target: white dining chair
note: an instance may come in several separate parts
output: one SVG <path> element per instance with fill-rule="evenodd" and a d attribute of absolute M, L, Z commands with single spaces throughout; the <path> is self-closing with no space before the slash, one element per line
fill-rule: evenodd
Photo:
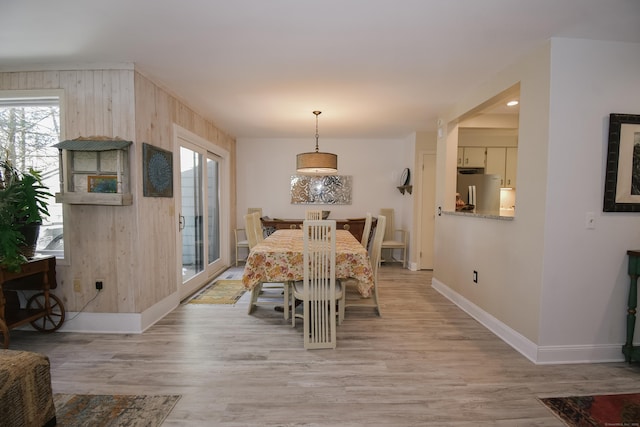
<path fill-rule="evenodd" d="M 361 239 L 361 244 L 367 249 L 368 249 L 369 239 L 372 226 L 372 215 L 371 213 L 367 213 L 365 218 L 365 222 Z"/>
<path fill-rule="evenodd" d="M 247 238 L 248 244 L 250 249 L 257 245 L 258 241 L 256 233 L 255 220 L 255 215 L 251 214 L 244 215 L 245 227 L 245 231 Z"/>
<path fill-rule="evenodd" d="M 256 211 L 250 214 L 253 216 L 253 223 L 255 236 L 258 243 L 264 241 L 264 231 L 262 227 L 261 216 L 260 218 L 260 213 Z"/>
<path fill-rule="evenodd" d="M 292 288 L 293 300 L 292 306 L 295 307 L 295 300 L 302 300 L 302 315 L 292 312 L 292 326 L 295 326 L 296 318 L 303 317 L 304 349 L 336 348 L 336 337 L 337 317 L 342 311 L 342 288 L 336 279 L 336 222 L 332 220 L 312 220 L 303 222 L 303 281 L 294 283 Z"/>
<path fill-rule="evenodd" d="M 235 246 L 235 264 L 237 268 L 239 262 L 247 260 L 245 259 L 239 259 L 239 251 L 244 249 L 249 250 L 249 244 L 245 228 L 234 228 Z"/>
<path fill-rule="evenodd" d="M 343 300 L 341 306 L 343 311 L 350 307 L 374 307 L 379 317 L 382 316 L 380 307 L 378 289 L 378 271 L 381 259 L 381 255 L 382 243 L 385 233 L 386 217 L 381 215 L 377 219 L 377 225 L 372 245 L 371 244 L 370 260 L 373 274 L 374 284 L 371 298 L 363 298 L 356 292 L 353 298 L 348 298 L 348 289 L 357 287 L 358 280 L 351 278 L 339 280 L 343 287 Z M 340 314 L 340 318 L 344 319 L 345 315 L 344 311 Z"/>
<path fill-rule="evenodd" d="M 396 228 L 394 221 L 394 208 L 384 208 L 380 210 L 380 214 L 386 217 L 386 230 L 382 244 L 382 251 L 387 250 L 388 254 L 388 258 L 381 258 L 381 262 L 401 262 L 404 268 L 406 265 L 407 235 L 406 230 Z M 402 254 L 402 258 L 396 260 L 393 255 L 395 250 L 400 250 Z M 376 228 L 380 228 L 378 224 Z"/>
<path fill-rule="evenodd" d="M 250 300 L 247 314 L 251 314 L 257 306 L 271 306 L 271 307 L 284 306 L 284 319 L 288 320 L 290 311 L 289 306 L 290 287 L 289 283 L 260 283 L 251 290 Z M 245 222 L 245 228 L 249 244 L 250 250 L 264 240 L 262 229 L 258 211 L 244 216 Z"/>

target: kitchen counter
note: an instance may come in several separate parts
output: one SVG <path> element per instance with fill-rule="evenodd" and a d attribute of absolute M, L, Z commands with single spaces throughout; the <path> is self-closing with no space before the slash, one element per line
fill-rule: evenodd
<path fill-rule="evenodd" d="M 443 214 L 447 215 L 458 216 L 465 216 L 483 218 L 510 221 L 514 219 L 515 210 L 508 209 L 506 210 L 501 210 L 500 215 L 490 214 L 476 213 L 472 211 L 443 211 Z M 503 211 L 507 211 L 504 214 Z"/>

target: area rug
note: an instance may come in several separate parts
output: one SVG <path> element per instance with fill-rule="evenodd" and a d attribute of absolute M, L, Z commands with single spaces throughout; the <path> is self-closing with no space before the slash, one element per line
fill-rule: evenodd
<path fill-rule="evenodd" d="M 627 427 L 640 426 L 640 392 L 631 394 L 620 394 L 539 398 L 543 403 L 563 421 L 569 426 L 574 427 L 600 426 L 604 427 L 623 426 Z"/>
<path fill-rule="evenodd" d="M 108 427 L 122 426 L 133 427 L 143 427 L 160 426 L 171 411 L 179 399 L 180 395 L 90 395 L 54 394 L 54 403 L 56 410 L 57 427 L 73 427 L 77 426 Z"/>
<path fill-rule="evenodd" d="M 208 287 L 188 302 L 192 304 L 235 304 L 242 296 L 246 290 L 241 280 L 218 280 Z"/>

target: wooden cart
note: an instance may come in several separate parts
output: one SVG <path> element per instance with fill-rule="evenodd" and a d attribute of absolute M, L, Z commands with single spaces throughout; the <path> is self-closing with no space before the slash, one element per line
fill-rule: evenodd
<path fill-rule="evenodd" d="M 55 274 L 55 256 L 33 258 L 22 265 L 20 272 L 10 272 L 0 267 L 0 335 L 3 339 L 4 348 L 9 348 L 9 330 L 22 325 L 29 323 L 37 330 L 45 332 L 53 332 L 62 326 L 65 316 L 65 311 L 62 301 L 56 296 L 50 293 L 50 289 L 55 289 L 57 285 Z M 27 301 L 25 306 L 21 307 L 17 291 L 37 291 Z"/>

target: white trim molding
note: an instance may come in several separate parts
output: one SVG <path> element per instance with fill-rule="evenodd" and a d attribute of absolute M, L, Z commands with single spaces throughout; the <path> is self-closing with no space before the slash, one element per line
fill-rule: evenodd
<path fill-rule="evenodd" d="M 621 351 L 622 345 L 585 345 L 563 346 L 539 346 L 521 334 L 511 328 L 441 282 L 434 278 L 431 286 L 438 292 L 484 326 L 493 333 L 533 363 L 541 365 L 546 364 L 600 363 L 609 362 L 622 362 L 624 358 Z"/>
<path fill-rule="evenodd" d="M 172 294 L 141 313 L 90 313 L 66 312 L 67 319 L 59 330 L 59 332 L 70 332 L 89 333 L 138 334 L 142 333 L 177 307 L 180 303 L 178 291 Z"/>

